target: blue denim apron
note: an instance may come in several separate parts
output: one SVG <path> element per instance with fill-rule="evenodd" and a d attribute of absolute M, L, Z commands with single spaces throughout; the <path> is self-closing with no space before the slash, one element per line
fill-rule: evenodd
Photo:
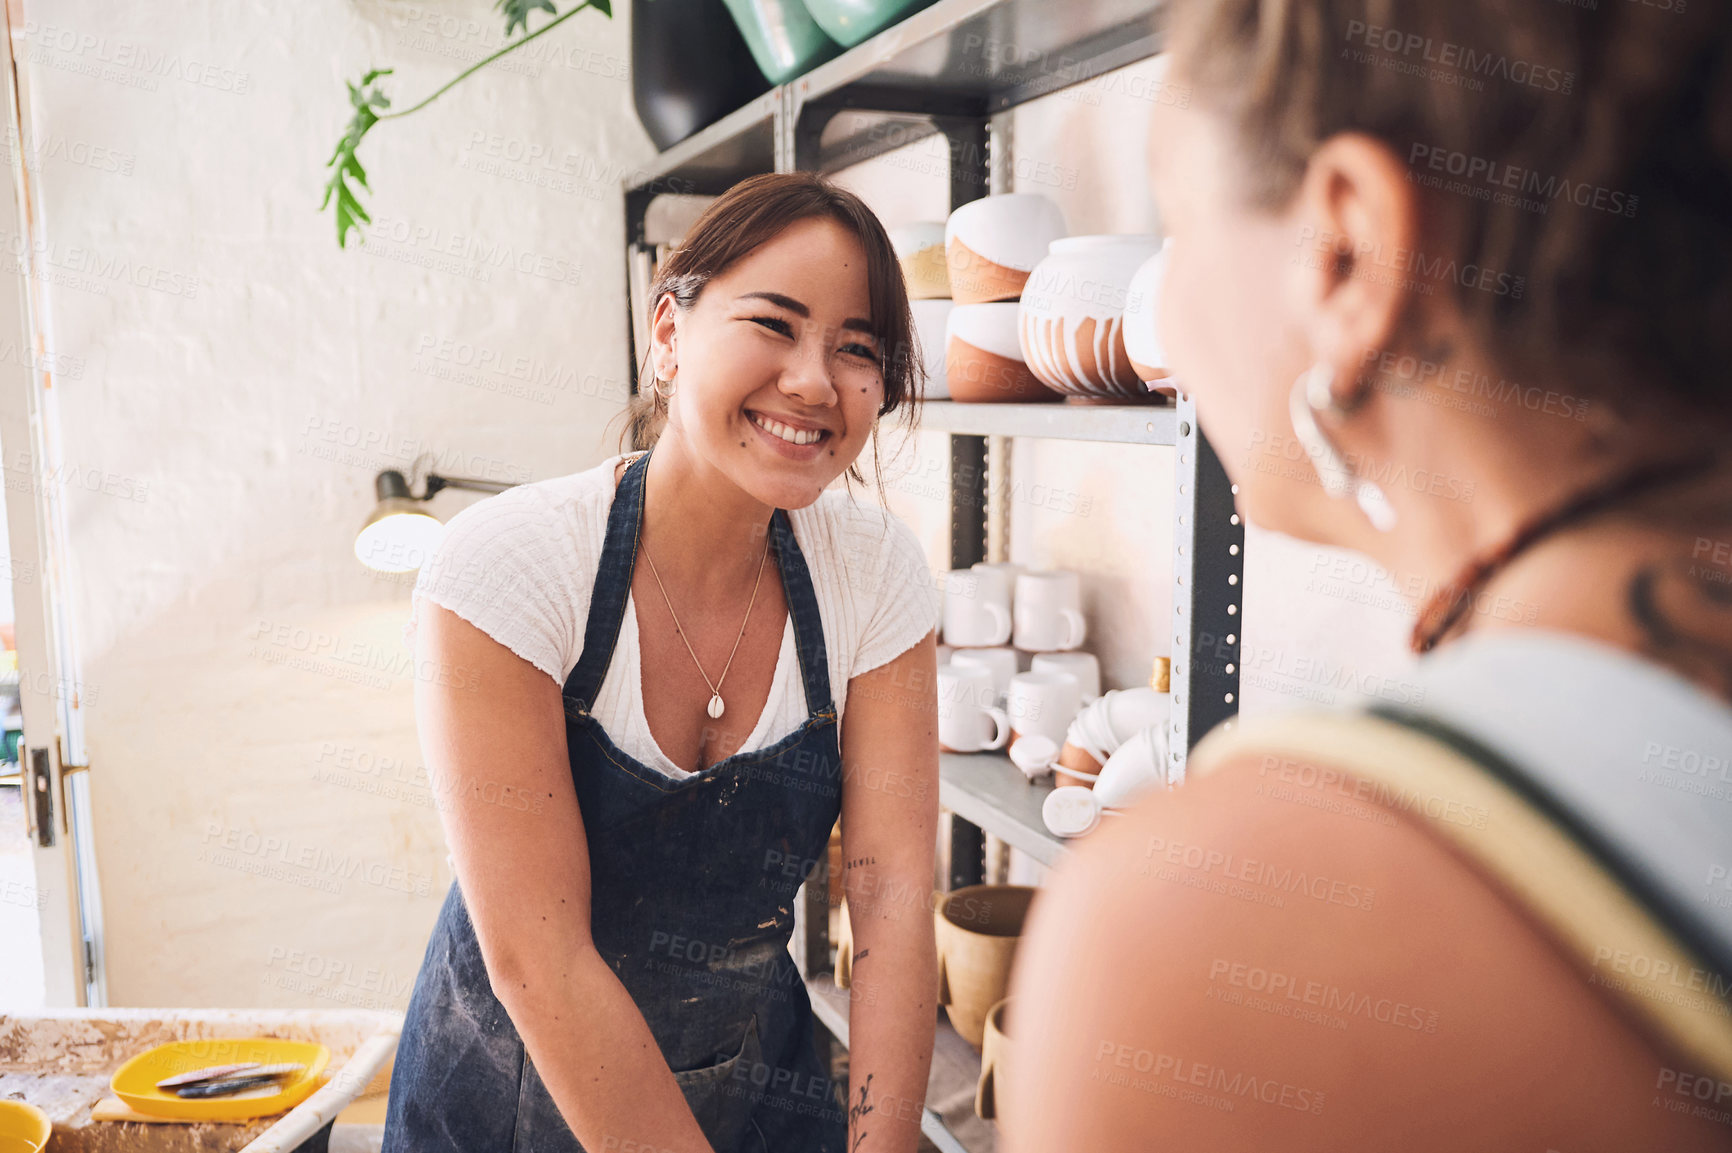
<path fill-rule="evenodd" d="M 563 687 L 570 765 L 589 846 L 593 943 L 635 1001 L 715 1153 L 843 1153 L 847 1119 L 818 1056 L 810 1001 L 788 947 L 794 925 L 795 893 L 805 873 L 823 855 L 841 804 L 841 763 L 824 638 L 812 582 L 785 510 L 774 510 L 769 531 L 792 621 L 809 716 L 799 728 L 768 748 L 735 754 L 687 778 L 673 779 L 623 753 L 589 712 L 615 649 L 634 570 L 643 508 L 647 452 L 626 469 L 613 501 L 579 662 Z M 450 886 L 412 995 L 391 1081 L 384 1153 L 584 1153 L 540 1078 L 502 1004 L 494 997 L 460 888 Z"/>

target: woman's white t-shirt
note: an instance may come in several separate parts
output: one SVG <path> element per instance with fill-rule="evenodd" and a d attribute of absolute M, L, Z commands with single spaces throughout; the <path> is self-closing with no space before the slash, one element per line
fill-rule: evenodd
<path fill-rule="evenodd" d="M 621 453 L 586 471 L 518 486 L 469 506 L 452 518 L 435 553 L 419 574 L 404 635 L 411 644 L 422 596 L 465 619 L 563 685 L 581 655 L 588 610 L 616 488 L 614 475 Z M 849 679 L 895 659 L 937 626 L 942 604 L 921 546 L 909 528 L 885 509 L 860 503 L 848 492 L 830 489 L 811 505 L 787 514 L 810 573 L 823 626 L 833 700 L 842 716 Z M 621 751 L 673 778 L 692 775 L 672 762 L 654 742 L 643 707 L 641 655 L 633 600 L 629 595 L 619 638 L 592 712 Z M 790 613 L 766 705 L 741 752 L 771 746 L 805 722 L 808 715 Z"/>

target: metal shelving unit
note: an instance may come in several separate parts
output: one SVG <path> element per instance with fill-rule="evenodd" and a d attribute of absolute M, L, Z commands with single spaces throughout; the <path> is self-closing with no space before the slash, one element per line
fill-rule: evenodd
<path fill-rule="evenodd" d="M 835 171 L 939 134 L 947 141 L 951 208 L 988 194 L 995 139 L 992 117 L 1021 103 L 1080 85 L 1161 50 L 1160 0 L 939 0 L 864 43 L 765 94 L 667 151 L 624 188 L 627 259 L 647 248 L 644 225 L 650 201 L 665 193 L 719 194 L 745 176 L 770 171 Z M 1031 437 L 1171 447 L 1174 471 L 1172 682 L 1174 713 L 1169 745 L 1180 774 L 1186 752 L 1211 728 L 1237 714 L 1244 532 L 1234 511 L 1231 488 L 1214 451 L 1198 430 L 1193 405 L 1182 395 L 1173 405 L 969 404 L 934 400 L 924 403 L 921 428 L 949 433 L 952 483 L 950 567 L 964 567 L 986 558 L 987 437 Z M 1068 850 L 1044 828 L 1039 807 L 1052 786 L 1030 784 L 1004 755 L 942 756 L 940 804 L 951 811 L 950 888 L 981 881 L 987 832 L 1049 866 Z M 840 1043 L 847 1044 L 847 994 L 831 984 L 826 869 L 821 864 L 799 903 L 793 947 L 820 1022 Z M 978 1057 L 941 1021 L 923 1130 L 944 1153 L 984 1153 L 992 1147 L 991 1127 L 951 1110 L 949 1124 L 938 1109 L 978 1072 Z"/>

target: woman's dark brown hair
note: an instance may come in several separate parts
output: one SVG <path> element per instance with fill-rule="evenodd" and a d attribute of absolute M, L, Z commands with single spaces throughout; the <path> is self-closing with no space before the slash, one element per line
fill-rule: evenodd
<path fill-rule="evenodd" d="M 1292 193 L 1314 148 L 1336 133 L 1361 132 L 1382 140 L 1403 159 L 1421 195 L 1423 241 L 1473 275 L 1452 278 L 1451 294 L 1475 337 L 1505 372 L 1528 383 L 1550 378 L 1621 411 L 1664 409 L 1670 418 L 1732 425 L 1732 9 L 1715 0 L 1174 0 L 1174 81 L 1197 87 L 1202 103 L 1225 112 L 1237 127 L 1253 202 L 1276 207 Z"/>
<path fill-rule="evenodd" d="M 864 249 L 871 321 L 874 326 L 884 390 L 879 418 L 901 410 L 913 428 L 925 374 L 914 336 L 912 316 L 902 271 L 893 247 L 879 219 L 858 196 L 814 172 L 761 174 L 738 182 L 709 205 L 658 269 L 649 294 L 648 325 L 663 294 L 671 294 L 681 310 L 692 308 L 710 280 L 799 220 L 820 217 L 832 219 L 856 238 Z M 628 425 L 624 434 L 637 449 L 651 446 L 659 435 L 668 413 L 666 404 L 649 385 L 648 358 L 639 370 L 639 388 L 628 407 Z M 861 481 L 857 466 L 850 466 L 848 476 Z"/>

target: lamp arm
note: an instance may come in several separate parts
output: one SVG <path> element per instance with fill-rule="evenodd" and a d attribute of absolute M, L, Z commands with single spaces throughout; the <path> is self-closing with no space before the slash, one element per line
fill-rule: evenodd
<path fill-rule="evenodd" d="M 425 493 L 420 499 L 429 499 L 439 491 L 445 488 L 455 488 L 497 494 L 518 486 L 513 482 L 499 482 L 475 479 L 447 477 L 430 473 L 425 479 Z"/>

